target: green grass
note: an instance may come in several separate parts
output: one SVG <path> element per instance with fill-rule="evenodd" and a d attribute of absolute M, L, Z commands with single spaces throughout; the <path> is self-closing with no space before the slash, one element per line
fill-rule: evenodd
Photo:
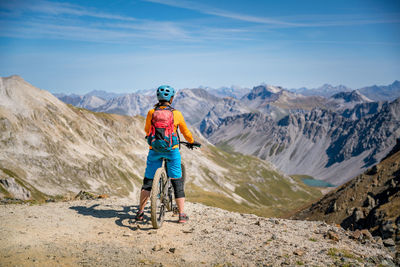
<path fill-rule="evenodd" d="M 205 198 L 213 197 L 209 194 L 203 197 L 195 196 L 197 201 L 208 205 L 212 205 L 232 211 L 238 211 L 248 213 L 253 213 L 260 216 L 284 216 L 290 211 L 300 207 L 320 197 L 321 193 L 319 190 L 309 187 L 303 184 L 300 179 L 294 179 L 295 183 L 285 178 L 279 173 L 271 169 L 270 165 L 256 157 L 234 152 L 227 152 L 212 146 L 207 146 L 207 156 L 220 166 L 229 170 L 229 173 L 224 175 L 221 180 L 229 181 L 235 185 L 234 193 L 246 200 L 246 204 L 239 204 L 233 201 L 226 204 L 211 202 Z M 225 189 L 212 179 L 215 175 L 212 171 L 205 167 L 201 167 L 202 172 L 209 178 L 208 182 L 212 184 L 217 189 L 229 195 L 231 192 Z M 227 197 L 220 194 L 218 199 L 226 199 Z M 200 188 L 193 190 L 199 192 Z M 298 190 L 293 190 L 295 185 Z"/>
<path fill-rule="evenodd" d="M 224 141 L 226 142 L 221 142 L 217 144 L 216 143 L 216 147 L 217 147 L 222 150 L 226 152 L 234 152 L 234 150 L 232 146 L 228 145 L 228 141 Z"/>
<path fill-rule="evenodd" d="M 295 174 L 290 176 L 293 178 L 302 179 L 314 179 L 314 177 L 308 175 L 300 174 Z"/>
<path fill-rule="evenodd" d="M 0 192 L 3 196 L 5 198 L 10 198 L 12 197 L 10 193 L 1 185 L 3 184 L 0 184 Z"/>
<path fill-rule="evenodd" d="M 338 252 L 338 249 L 334 248 L 329 248 L 327 252 L 327 255 L 333 257 L 337 256 Z"/>
<path fill-rule="evenodd" d="M 269 155 L 270 157 L 274 154 L 276 149 L 278 146 L 278 144 L 272 144 L 274 145 L 270 148 Z"/>
<path fill-rule="evenodd" d="M 241 134 L 239 137 L 240 140 L 246 140 L 248 137 L 250 133 L 251 132 L 249 132 L 245 134 Z"/>
<path fill-rule="evenodd" d="M 12 171 L 8 169 L 0 167 L 0 171 L 1 169 L 4 173 L 13 178 L 17 178 L 18 177 L 17 174 L 16 174 Z"/>
<path fill-rule="evenodd" d="M 280 144 L 275 154 L 277 155 L 283 151 L 285 147 L 285 146 L 283 143 L 281 146 Z"/>
<path fill-rule="evenodd" d="M 353 254 L 349 251 L 344 249 L 330 248 L 329 247 L 327 254 L 328 255 L 333 259 L 336 259 L 340 257 L 343 257 L 356 260 L 361 263 L 365 262 L 363 260 L 363 259 Z"/>

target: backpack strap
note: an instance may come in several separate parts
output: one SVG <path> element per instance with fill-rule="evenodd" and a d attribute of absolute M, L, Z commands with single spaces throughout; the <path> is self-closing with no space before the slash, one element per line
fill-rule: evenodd
<path fill-rule="evenodd" d="M 167 109 L 172 111 L 176 109 L 169 105 L 165 106 L 162 107 L 166 107 L 162 109 L 161 107 L 163 106 L 158 105 L 156 106 L 155 106 L 154 110 L 163 110 Z"/>
<path fill-rule="evenodd" d="M 179 147 L 179 151 L 181 148 L 181 144 L 179 132 L 178 129 L 179 131 L 179 125 L 177 125 L 176 133 L 178 138 Z"/>

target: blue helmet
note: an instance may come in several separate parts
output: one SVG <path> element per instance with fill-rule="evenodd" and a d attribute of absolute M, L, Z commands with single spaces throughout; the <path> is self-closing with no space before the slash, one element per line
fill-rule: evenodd
<path fill-rule="evenodd" d="M 170 101 L 171 97 L 173 97 L 175 94 L 175 90 L 171 86 L 165 85 L 161 85 L 163 86 L 158 87 L 157 92 L 157 98 L 160 102 L 162 100 L 169 101 Z"/>

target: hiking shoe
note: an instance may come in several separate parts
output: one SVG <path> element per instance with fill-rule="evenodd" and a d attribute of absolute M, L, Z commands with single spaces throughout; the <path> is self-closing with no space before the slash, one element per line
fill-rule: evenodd
<path fill-rule="evenodd" d="M 136 220 L 138 221 L 142 221 L 144 218 L 144 211 L 138 211 L 135 217 Z"/>
<path fill-rule="evenodd" d="M 180 213 L 179 215 L 179 219 L 178 223 L 186 223 L 189 219 L 189 217 L 184 213 Z"/>

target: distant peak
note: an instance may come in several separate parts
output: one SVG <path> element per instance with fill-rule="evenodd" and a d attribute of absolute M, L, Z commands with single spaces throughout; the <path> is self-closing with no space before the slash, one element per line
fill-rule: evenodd
<path fill-rule="evenodd" d="M 253 88 L 253 91 L 268 91 L 268 92 L 276 94 L 282 91 L 283 89 L 283 88 L 279 86 L 275 86 L 264 84 L 257 86 Z"/>
<path fill-rule="evenodd" d="M 13 75 L 12 75 L 8 77 L 4 77 L 5 79 L 9 79 L 23 81 L 25 80 L 20 76 L 15 74 Z"/>
<path fill-rule="evenodd" d="M 393 85 L 400 86 L 400 81 L 399 80 L 395 80 L 392 84 Z"/>
<path fill-rule="evenodd" d="M 372 102 L 372 100 L 371 100 L 357 90 L 352 90 L 354 91 L 344 92 L 340 92 L 331 96 L 331 98 L 338 99 L 342 99 L 346 101 L 344 102 Z"/>

